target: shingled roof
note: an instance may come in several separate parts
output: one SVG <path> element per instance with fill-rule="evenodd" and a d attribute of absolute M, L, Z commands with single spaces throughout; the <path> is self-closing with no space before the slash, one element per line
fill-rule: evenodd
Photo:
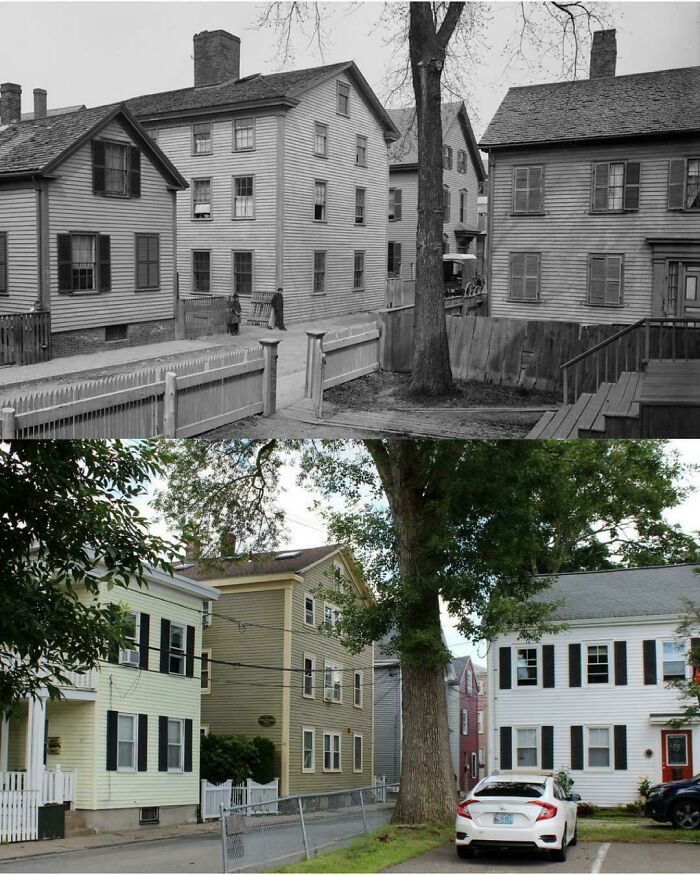
<path fill-rule="evenodd" d="M 562 605 L 555 610 L 554 618 L 558 620 L 572 620 L 637 616 L 676 616 L 685 612 L 687 600 L 700 606 L 700 573 L 695 573 L 700 564 L 684 564 L 628 569 L 617 569 L 594 572 L 584 572 L 559 575 L 548 589 L 538 594 L 535 600 L 542 602 L 554 602 L 562 600 Z"/>
<path fill-rule="evenodd" d="M 239 559 L 223 558 L 185 566 L 177 569 L 178 575 L 202 581 L 254 576 L 263 576 L 282 573 L 301 574 L 310 566 L 333 555 L 342 549 L 343 545 L 334 544 L 298 550 L 286 550 L 261 554 L 255 554 L 249 558 Z"/>
<path fill-rule="evenodd" d="M 505 146 L 546 144 L 591 140 L 700 132 L 700 66 L 620 76 L 611 76 L 575 81 L 510 88 L 479 143 L 480 148 L 486 150 Z"/>

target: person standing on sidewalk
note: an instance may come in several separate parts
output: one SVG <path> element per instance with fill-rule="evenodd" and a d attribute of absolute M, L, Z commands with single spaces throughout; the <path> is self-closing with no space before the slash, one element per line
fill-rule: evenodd
<path fill-rule="evenodd" d="M 228 333 L 234 335 L 238 335 L 242 309 L 238 294 L 235 291 L 228 303 L 227 324 Z"/>
<path fill-rule="evenodd" d="M 284 324 L 283 309 L 283 287 L 278 287 L 271 300 L 271 310 L 270 319 L 268 325 L 269 328 L 278 328 L 285 331 L 287 330 Z"/>

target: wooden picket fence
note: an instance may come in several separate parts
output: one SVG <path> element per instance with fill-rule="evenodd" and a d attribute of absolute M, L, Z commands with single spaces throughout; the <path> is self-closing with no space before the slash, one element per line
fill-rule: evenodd
<path fill-rule="evenodd" d="M 221 805 L 228 807 L 245 805 L 250 806 L 261 805 L 259 813 L 273 814 L 277 812 L 277 805 L 270 805 L 279 798 L 279 779 L 275 778 L 269 784 L 260 784 L 249 778 L 245 784 L 234 785 L 231 779 L 218 785 L 211 784 L 205 779 L 201 779 L 200 802 L 200 812 L 201 820 L 218 819 L 220 815 Z M 250 813 L 256 813 L 254 808 Z"/>
<path fill-rule="evenodd" d="M 178 301 L 180 322 L 183 327 L 185 339 L 191 339 L 206 335 L 227 332 L 228 306 L 232 296 L 212 296 L 208 297 L 182 298 Z"/>
<path fill-rule="evenodd" d="M 40 803 L 40 791 L 36 790 L 31 791 L 23 790 L 0 790 L 0 843 L 34 840 L 38 838 L 38 810 Z"/>
<path fill-rule="evenodd" d="M 271 415 L 275 412 L 277 340 L 264 340 L 258 348 L 241 349 L 202 359 L 171 363 L 165 368 L 152 368 L 129 374 L 88 381 L 0 400 L 2 412 L 2 438 L 138 438 L 162 435 L 172 437 L 191 437 L 255 414 Z"/>
<path fill-rule="evenodd" d="M 0 315 L 0 365 L 27 365 L 49 360 L 51 356 L 51 321 L 49 312 L 38 312 L 17 314 Z"/>

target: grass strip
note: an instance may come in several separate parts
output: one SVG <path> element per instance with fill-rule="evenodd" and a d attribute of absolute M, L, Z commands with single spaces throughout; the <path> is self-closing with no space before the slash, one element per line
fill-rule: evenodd
<path fill-rule="evenodd" d="M 602 842 L 636 843 L 649 844 L 672 844 L 678 842 L 693 843 L 700 844 L 700 830 L 688 830 L 676 829 L 668 825 L 644 821 L 634 824 L 626 823 L 622 820 L 609 822 L 599 821 L 592 823 L 579 819 L 578 824 L 578 836 L 580 840 Z"/>

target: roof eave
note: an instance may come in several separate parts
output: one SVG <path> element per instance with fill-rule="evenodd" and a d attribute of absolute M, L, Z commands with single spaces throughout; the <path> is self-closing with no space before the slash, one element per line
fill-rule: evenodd
<path fill-rule="evenodd" d="M 182 121 L 183 119 L 225 114 L 233 112 L 279 107 L 285 109 L 290 109 L 299 104 L 299 100 L 289 96 L 266 98 L 194 108 L 185 110 L 180 109 L 146 113 L 134 113 L 141 125 L 172 120 Z"/>
<path fill-rule="evenodd" d="M 530 140 L 489 143 L 483 140 L 478 143 L 478 148 L 486 152 L 499 149 L 518 148 L 532 148 L 574 145 L 582 143 L 610 142 L 619 140 L 642 139 L 653 137 L 688 136 L 700 134 L 700 128 L 693 129 L 676 129 L 664 131 L 654 131 L 631 133 L 618 133 L 606 135 L 584 136 L 569 138 L 561 138 L 542 140 Z"/>

